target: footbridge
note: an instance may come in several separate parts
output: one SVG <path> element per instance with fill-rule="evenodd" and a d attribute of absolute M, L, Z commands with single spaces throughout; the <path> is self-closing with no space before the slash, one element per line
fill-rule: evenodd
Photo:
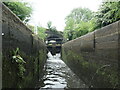
<path fill-rule="evenodd" d="M 56 53 L 60 53 L 61 52 L 61 48 L 63 41 L 63 36 L 61 34 L 57 33 L 56 33 L 52 31 L 47 30 L 46 32 L 47 36 L 45 40 L 48 51 L 49 51 L 53 54 L 51 55 L 55 55 Z"/>

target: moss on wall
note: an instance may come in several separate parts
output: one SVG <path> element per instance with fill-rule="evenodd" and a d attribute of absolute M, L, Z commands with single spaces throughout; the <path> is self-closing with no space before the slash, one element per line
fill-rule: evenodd
<path fill-rule="evenodd" d="M 2 33 L 4 33 L 4 35 L 2 37 L 2 58 L 3 62 L 2 69 L 2 87 L 5 88 L 34 88 L 36 83 L 42 75 L 42 71 L 44 64 L 46 60 L 46 48 L 45 43 L 40 40 L 37 36 L 33 34 L 31 30 L 14 15 L 6 6 L 2 4 Z M 39 53 L 40 52 L 42 53 Z"/>
<path fill-rule="evenodd" d="M 92 63 L 88 61 L 84 60 L 84 58 L 81 53 L 77 53 L 73 52 L 72 51 L 65 48 L 62 48 L 62 58 L 65 62 L 73 71 L 74 72 L 89 86 L 95 88 L 106 88 L 104 87 L 109 88 L 117 88 L 119 83 L 118 82 L 118 74 L 117 70 L 108 65 L 104 65 L 100 64 L 94 62 Z"/>
<path fill-rule="evenodd" d="M 43 71 L 44 64 L 46 60 L 46 50 L 45 48 L 40 50 L 39 51 L 37 55 L 34 56 L 30 55 L 32 56 L 27 55 L 18 48 L 14 49 L 16 50 L 12 50 L 8 53 L 11 53 L 8 55 L 4 53 L 3 58 L 3 88 L 34 88 L 36 84 L 40 77 L 42 77 L 43 73 L 42 75 L 42 69 Z"/>

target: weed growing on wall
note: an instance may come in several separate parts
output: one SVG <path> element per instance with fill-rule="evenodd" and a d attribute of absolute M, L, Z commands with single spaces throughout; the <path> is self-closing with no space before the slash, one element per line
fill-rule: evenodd
<path fill-rule="evenodd" d="M 24 67 L 25 62 L 26 63 L 23 59 L 19 54 L 19 48 L 18 48 L 14 51 L 13 52 L 14 55 L 12 57 L 12 62 L 15 62 L 17 64 L 18 72 L 19 73 L 17 73 L 19 77 L 23 78 L 24 76 L 24 72 L 26 71 Z"/>

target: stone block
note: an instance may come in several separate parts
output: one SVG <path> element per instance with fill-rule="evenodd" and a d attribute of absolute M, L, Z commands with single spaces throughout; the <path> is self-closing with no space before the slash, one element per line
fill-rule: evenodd
<path fill-rule="evenodd" d="M 102 37 L 99 37 L 95 39 L 95 43 L 100 43 L 105 42 L 116 41 L 117 43 L 118 39 L 118 33 L 114 33 L 114 34 L 107 35 Z"/>
<path fill-rule="evenodd" d="M 90 33 L 89 33 L 81 37 L 80 46 L 80 50 L 90 52 L 90 51 L 94 51 L 95 46 L 94 37 L 94 32 Z"/>
<path fill-rule="evenodd" d="M 93 75 L 96 75 L 92 83 L 93 87 L 95 88 L 99 87 L 100 88 L 112 88 L 116 85 L 115 84 L 113 80 L 118 81 L 120 81 L 120 74 L 120 21 L 118 21 L 114 23 L 102 28 L 91 33 L 85 35 L 74 40 L 72 40 L 62 45 L 62 57 L 63 59 L 70 68 L 81 78 L 89 85 L 90 80 Z M 102 67 L 104 67 L 105 66 L 104 70 Z M 99 73 L 95 73 L 99 71 Z M 119 84 L 117 87 L 120 86 Z M 82 58 L 79 57 L 81 56 Z M 109 65 L 111 66 L 106 66 Z M 110 78 L 107 77 L 109 76 Z M 97 79 L 97 84 L 96 82 Z M 118 78 L 119 80 L 117 80 Z"/>
<path fill-rule="evenodd" d="M 105 42 L 97 43 L 95 45 L 96 48 L 94 48 L 98 50 L 99 49 L 105 50 L 108 49 L 106 50 L 111 49 L 118 49 L 118 41 L 113 41 L 109 42 Z"/>
<path fill-rule="evenodd" d="M 32 36 L 33 34 L 29 28 L 23 23 L 22 23 L 20 19 L 9 10 L 6 6 L 2 5 L 2 16 L 3 14 L 2 23 L 2 31 L 4 34 L 2 37 L 3 41 L 2 42 L 2 46 L 3 64 L 3 73 L 2 71 L 3 75 L 3 83 L 2 87 L 5 88 L 20 88 L 18 87 L 25 88 L 34 88 L 36 83 L 39 79 L 39 78 L 37 77 L 42 76 L 42 71 L 46 58 L 46 51 L 45 53 L 46 48 L 44 43 L 37 37 Z M 18 54 L 19 54 L 21 58 L 27 62 L 21 67 L 25 68 L 25 71 L 22 77 L 21 77 L 17 74 L 20 72 L 19 67 L 17 62 L 13 61 L 12 55 L 15 55 L 16 48 L 19 48 Z M 35 62 L 37 62 L 39 61 L 38 65 L 35 64 Z M 40 66 L 39 71 L 38 68 L 37 70 L 38 66 Z M 0 69 L 1 71 L 1 67 L 0 65 Z M 42 55 L 40 54 L 41 52 L 42 54 Z M 24 79 L 21 78 L 25 77 L 24 78 Z"/>
<path fill-rule="evenodd" d="M 112 61 L 109 60 L 112 59 L 114 61 L 113 62 L 118 63 L 118 51 L 117 50 L 119 49 L 115 48 L 117 49 L 108 49 L 104 50 L 106 49 L 102 50 L 96 50 L 95 53 L 96 59 L 100 57 L 100 58 L 104 59 L 102 60 L 103 62 L 105 58 L 106 59 L 108 59 L 108 61 L 112 62 Z"/>
<path fill-rule="evenodd" d="M 118 33 L 118 22 L 115 22 L 115 23 L 108 25 L 100 29 L 95 31 L 95 38 L 101 37 L 108 36 L 115 33 Z"/>

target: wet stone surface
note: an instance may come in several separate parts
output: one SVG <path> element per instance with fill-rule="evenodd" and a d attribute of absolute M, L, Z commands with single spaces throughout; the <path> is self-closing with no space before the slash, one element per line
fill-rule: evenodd
<path fill-rule="evenodd" d="M 60 58 L 60 54 L 56 54 L 55 56 L 52 56 L 51 53 L 48 53 L 48 57 L 45 67 L 45 73 L 43 78 L 43 82 L 44 84 L 40 88 L 39 90 L 47 88 L 51 89 L 58 88 L 64 89 L 75 88 L 87 88 L 87 87 L 82 80 L 79 79 L 70 69 Z"/>

